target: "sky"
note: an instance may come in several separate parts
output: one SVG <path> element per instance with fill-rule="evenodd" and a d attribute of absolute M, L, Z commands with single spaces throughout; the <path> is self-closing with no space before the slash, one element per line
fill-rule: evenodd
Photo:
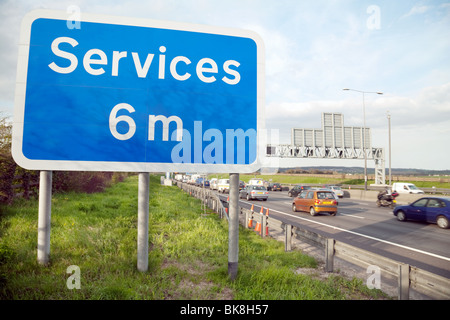
<path fill-rule="evenodd" d="M 328 0 L 307 1 L 299 0 L 157 0 L 135 1 L 98 0 L 80 1 L 48 0 L 0 0 L 0 114 L 13 116 L 14 96 L 21 19 L 26 13 L 35 9 L 49 9 L 67 11 L 69 7 L 76 6 L 80 12 L 171 21 L 250 30 L 259 34 L 265 44 L 265 107 L 266 129 L 279 131 L 279 144 L 291 144 L 291 128 L 321 128 L 321 113 L 326 112 L 343 113 L 345 126 L 363 126 L 363 101 L 361 92 L 343 90 L 343 88 L 372 92 L 383 92 L 383 95 L 365 93 L 365 106 L 366 126 L 372 129 L 372 146 L 386 149 L 386 169 L 389 165 L 389 143 L 387 111 L 391 116 L 391 168 L 410 168 L 440 170 L 450 169 L 450 1 L 425 1 L 403 0 L 394 1 Z M 348 166 L 364 166 L 363 160 L 299 159 L 289 164 L 297 166 L 325 165 Z M 374 167 L 373 161 L 368 160 L 368 168 Z"/>

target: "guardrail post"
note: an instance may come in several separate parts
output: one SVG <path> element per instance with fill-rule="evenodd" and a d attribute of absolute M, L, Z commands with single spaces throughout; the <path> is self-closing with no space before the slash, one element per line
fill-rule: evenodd
<path fill-rule="evenodd" d="M 410 268 L 409 264 L 399 264 L 398 267 L 398 299 L 401 300 L 409 300 L 410 277 Z"/>
<path fill-rule="evenodd" d="M 328 239 L 326 239 L 325 246 L 325 252 L 326 272 L 333 272 L 334 264 L 334 239 L 330 238 Z"/>
<path fill-rule="evenodd" d="M 219 198 L 215 198 L 214 203 L 214 211 L 217 213 L 219 213 L 220 207 L 219 201 L 221 201 L 217 199 Z"/>
<path fill-rule="evenodd" d="M 262 238 L 265 236 L 265 215 L 262 213 L 261 212 L 260 220 L 261 218 L 260 223 L 260 227 L 261 229 L 260 234 Z"/>
<path fill-rule="evenodd" d="M 248 224 L 249 219 L 250 211 L 245 210 L 245 216 L 244 227 L 245 229 L 249 229 L 249 222 Z"/>
<path fill-rule="evenodd" d="M 285 251 L 291 251 L 292 249 L 292 225 L 285 225 Z"/>

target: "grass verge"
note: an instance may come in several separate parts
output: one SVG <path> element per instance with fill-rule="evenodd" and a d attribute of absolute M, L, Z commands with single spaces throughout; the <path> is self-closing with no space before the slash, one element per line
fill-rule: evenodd
<path fill-rule="evenodd" d="M 175 187 L 167 187 L 159 185 L 159 177 L 151 176 L 150 183 L 149 254 L 149 271 L 144 273 L 137 271 L 136 265 L 137 233 L 137 176 L 131 176 L 123 182 L 113 185 L 101 193 L 91 194 L 76 193 L 54 194 L 52 200 L 51 241 L 51 263 L 47 266 L 40 266 L 36 261 L 38 200 L 17 200 L 12 206 L 0 206 L 0 300 L 27 299 L 48 299 L 135 300 L 190 299 L 210 300 L 217 299 L 270 299 L 384 299 L 385 295 L 380 290 L 369 290 L 359 279 L 347 280 L 337 275 L 330 275 L 327 280 L 295 272 L 300 268 L 317 268 L 317 261 L 299 251 L 285 252 L 283 244 L 273 239 L 262 239 L 251 231 L 241 228 L 239 240 L 239 272 L 235 281 L 230 281 L 227 272 L 228 242 L 228 228 L 226 220 L 221 220 L 212 212 L 202 216 L 200 200 L 191 197 Z M 72 265 L 78 266 L 80 271 L 80 289 L 69 289 L 67 283 L 72 274 L 67 272 L 67 268 Z"/>

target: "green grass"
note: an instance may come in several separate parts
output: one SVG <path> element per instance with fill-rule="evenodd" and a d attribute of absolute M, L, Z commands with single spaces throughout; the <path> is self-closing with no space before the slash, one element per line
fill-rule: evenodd
<path fill-rule="evenodd" d="M 262 239 L 252 231 L 241 228 L 239 239 L 239 269 L 237 278 L 232 282 L 227 275 L 228 251 L 228 226 L 226 220 L 220 220 L 216 214 L 209 211 L 203 216 L 200 202 L 175 187 L 164 187 L 159 184 L 159 177 L 152 176 L 150 181 L 149 252 L 149 272 L 137 272 L 137 176 L 131 176 L 124 181 L 95 194 L 70 193 L 53 195 L 51 225 L 51 260 L 49 266 L 41 266 L 36 261 L 38 200 L 17 200 L 12 206 L 0 206 L 0 299 L 38 299 L 55 300 L 76 299 L 106 300 L 117 299 L 128 300 L 195 299 L 377 299 L 386 297 L 378 290 L 369 290 L 359 279 L 347 280 L 335 274 L 324 281 L 314 276 L 298 274 L 294 271 L 299 268 L 317 268 L 317 262 L 312 258 L 298 251 L 284 252 L 284 245 L 273 239 Z M 70 265 L 77 265 L 80 270 L 81 289 L 68 289 L 66 283 L 71 275 L 66 272 Z"/>
<path fill-rule="evenodd" d="M 405 182 L 411 182 L 415 184 L 418 188 L 432 188 L 433 186 L 437 188 L 441 188 L 450 189 L 450 183 L 433 181 L 413 181 L 415 180 L 409 181 L 409 180 Z"/>

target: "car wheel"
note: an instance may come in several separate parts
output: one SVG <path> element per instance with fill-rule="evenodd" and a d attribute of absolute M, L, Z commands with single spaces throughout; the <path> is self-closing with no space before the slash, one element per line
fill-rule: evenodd
<path fill-rule="evenodd" d="M 311 216 L 315 216 L 317 214 L 314 208 L 312 206 L 310 209 L 310 214 Z"/>
<path fill-rule="evenodd" d="M 297 209 L 295 204 L 293 202 L 292 206 L 292 210 L 293 212 L 297 212 Z"/>
<path fill-rule="evenodd" d="M 445 229 L 449 228 L 449 223 L 448 219 L 444 216 L 439 216 L 437 219 L 437 225 L 441 228 Z"/>
<path fill-rule="evenodd" d="M 404 212 L 400 210 L 400 211 L 397 212 L 397 220 L 400 221 L 406 221 L 406 216 Z"/>
<path fill-rule="evenodd" d="M 337 212 L 333 212 L 329 214 L 332 216 L 336 216 L 337 214 Z"/>
<path fill-rule="evenodd" d="M 249 195 L 247 193 L 247 198 L 246 196 L 247 201 L 250 201 L 251 199 Z"/>
<path fill-rule="evenodd" d="M 288 192 L 288 196 L 291 197 L 292 197 L 292 193 L 290 192 Z"/>

